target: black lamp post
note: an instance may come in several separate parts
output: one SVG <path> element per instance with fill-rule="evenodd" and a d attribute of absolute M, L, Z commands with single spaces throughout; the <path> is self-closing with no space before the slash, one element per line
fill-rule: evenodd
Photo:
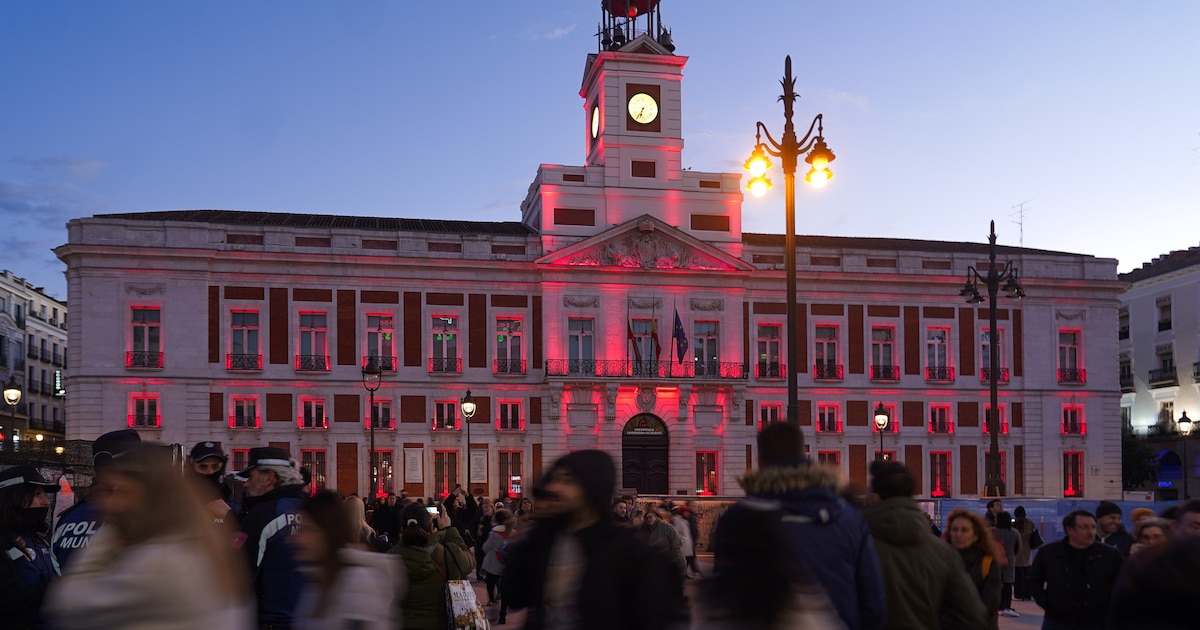
<path fill-rule="evenodd" d="M 1025 292 L 1018 283 L 1018 269 L 1009 261 L 1001 268 L 997 268 L 996 257 L 996 236 L 993 219 L 990 224 L 989 245 L 989 267 L 986 274 L 982 274 L 971 265 L 968 269 L 965 285 L 959 294 L 970 304 L 978 304 L 986 299 L 979 292 L 980 283 L 986 288 L 989 311 L 989 378 L 990 408 L 986 420 L 990 435 L 990 446 L 985 465 L 985 497 L 1002 497 L 1006 495 L 1005 485 L 1002 479 L 999 446 L 1000 429 L 998 395 L 999 353 L 996 300 L 1000 291 L 1004 291 L 1005 297 L 1019 299 L 1025 297 Z"/>
<path fill-rule="evenodd" d="M 884 433 L 888 426 L 890 421 L 890 417 L 886 409 L 880 401 L 875 409 L 874 414 L 874 423 L 880 435 L 880 453 L 876 460 L 886 461 L 887 459 L 884 449 Z"/>
<path fill-rule="evenodd" d="M 377 482 L 377 472 L 375 442 L 375 430 L 377 422 L 377 412 L 374 403 L 374 396 L 381 383 L 381 368 L 377 357 L 369 356 L 362 370 L 362 378 L 364 387 L 369 393 L 370 422 L 369 429 L 370 442 L 369 459 L 369 471 L 368 480 L 371 498 L 375 498 L 378 489 Z"/>
<path fill-rule="evenodd" d="M 467 483 L 465 487 L 468 489 L 468 496 L 473 498 L 473 492 L 471 489 L 471 463 L 470 440 L 470 420 L 475 414 L 477 409 L 477 405 L 469 389 L 468 389 L 460 404 L 461 410 L 464 418 L 466 441 L 466 463 Z"/>
<path fill-rule="evenodd" d="M 1184 410 L 1181 416 L 1177 421 L 1178 430 L 1183 437 L 1183 464 L 1181 468 L 1183 483 L 1183 495 L 1182 500 L 1186 501 L 1188 498 L 1188 480 L 1189 472 L 1195 467 L 1189 462 L 1188 455 L 1188 440 L 1193 428 L 1193 423 Z"/>
<path fill-rule="evenodd" d="M 793 122 L 793 107 L 798 95 L 794 92 L 795 82 L 791 70 L 791 59 L 789 55 L 785 59 L 785 74 L 781 82 L 783 93 L 779 100 L 783 101 L 785 122 L 782 140 L 777 143 L 762 122 L 756 122 L 756 146 L 745 166 L 752 176 L 747 187 L 754 196 L 761 197 L 772 184 L 765 174 L 770 165 L 767 154 L 780 158 L 785 178 L 786 232 L 785 239 L 787 345 L 787 423 L 799 428 L 798 387 L 797 381 L 798 355 L 795 220 L 795 175 L 800 155 L 808 153 L 804 160 L 812 167 L 804 179 L 816 188 L 822 188 L 833 176 L 827 165 L 836 158 L 823 139 L 823 115 L 817 114 L 803 138 L 798 139 Z"/>
<path fill-rule="evenodd" d="M 16 408 L 22 396 L 22 391 L 16 381 L 15 374 L 10 376 L 10 379 L 3 391 L 4 402 L 10 406 L 10 414 L 11 420 L 10 427 L 10 431 L 16 431 Z M 2 450 L 5 442 L 5 437 L 3 433 L 3 427 L 0 425 L 0 450 Z"/>

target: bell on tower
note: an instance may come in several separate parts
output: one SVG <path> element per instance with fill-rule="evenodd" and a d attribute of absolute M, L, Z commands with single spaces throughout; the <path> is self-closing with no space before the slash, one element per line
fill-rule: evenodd
<path fill-rule="evenodd" d="M 662 27 L 661 14 L 658 0 L 602 0 L 603 18 L 597 30 L 600 51 L 617 51 L 643 34 L 649 34 L 658 44 L 671 53 L 675 50 L 670 31 Z M 644 24 L 639 28 L 640 18 L 645 18 Z"/>

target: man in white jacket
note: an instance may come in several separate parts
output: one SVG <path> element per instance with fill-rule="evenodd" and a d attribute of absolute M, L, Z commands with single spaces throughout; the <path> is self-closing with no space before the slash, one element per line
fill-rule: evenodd
<path fill-rule="evenodd" d="M 699 572 L 695 565 L 695 544 L 691 532 L 690 522 L 685 513 L 686 507 L 678 505 L 672 508 L 671 523 L 677 533 L 681 543 L 680 552 L 684 558 L 687 568 L 686 575 L 687 579 L 693 577 L 692 572 L 699 576 Z"/>

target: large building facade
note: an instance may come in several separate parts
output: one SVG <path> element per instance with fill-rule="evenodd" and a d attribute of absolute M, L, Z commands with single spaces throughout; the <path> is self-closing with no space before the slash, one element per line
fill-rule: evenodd
<path fill-rule="evenodd" d="M 67 305 L 9 270 L 4 270 L 0 278 L 0 388 L 14 383 L 21 396 L 15 405 L 0 404 L 0 449 L 19 450 L 23 440 L 49 444 L 65 438 L 64 372 L 66 368 L 67 342 Z"/>
<path fill-rule="evenodd" d="M 56 251 L 66 263 L 71 309 L 89 315 L 71 319 L 70 436 L 84 439 L 127 425 L 168 444 L 220 440 L 240 465 L 252 445 L 280 444 L 315 472 L 316 484 L 364 492 L 373 432 L 380 491 L 406 489 L 411 495 L 440 495 L 460 483 L 490 496 L 524 494 L 551 461 L 574 450 L 600 448 L 617 458 L 623 486 L 646 494 L 739 495 L 736 479 L 756 462 L 755 434 L 763 423 L 784 418 L 787 370 L 799 373 L 801 422 L 810 456 L 840 468 L 849 480 L 865 484 L 869 461 L 883 455 L 903 460 L 917 475 L 923 497 L 972 497 L 982 490 L 988 352 L 1000 354 L 1001 456 L 1010 495 L 1109 498 L 1120 495 L 1120 395 L 1116 371 L 1118 292 L 1115 261 L 1084 255 L 1001 247 L 1001 257 L 1017 263 L 1028 299 L 999 304 L 999 330 L 988 330 L 987 308 L 963 303 L 959 291 L 968 268 L 987 269 L 986 244 L 812 236 L 798 238 L 799 316 L 795 330 L 786 329 L 783 236 L 742 233 L 740 175 L 682 170 L 681 58 L 662 29 L 642 33 L 614 20 L 599 52 L 589 55 L 582 88 L 586 153 L 583 166 L 542 165 L 520 209 L 520 221 L 486 222 L 300 215 L 199 210 L 104 215 L 70 221 L 68 243 Z M 372 358 L 384 371 L 373 398 L 363 387 L 362 368 Z M 881 403 L 893 420 L 881 439 L 870 418 Z M 798 335 L 801 360 L 789 366 L 783 351 L 788 335 Z M 469 389 L 479 410 L 465 423 L 459 403 Z"/>

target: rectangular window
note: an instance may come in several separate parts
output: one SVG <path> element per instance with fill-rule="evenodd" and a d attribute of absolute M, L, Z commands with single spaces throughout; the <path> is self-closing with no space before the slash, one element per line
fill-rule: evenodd
<path fill-rule="evenodd" d="M 233 398 L 232 402 L 233 406 L 233 413 L 230 419 L 230 428 L 256 429 L 261 427 L 258 411 L 258 401 L 256 397 L 246 397 L 242 398 Z"/>
<path fill-rule="evenodd" d="M 1127 405 L 1121 407 L 1121 413 L 1122 431 L 1126 434 L 1132 434 L 1132 407 Z"/>
<path fill-rule="evenodd" d="M 1083 482 L 1084 478 L 1084 458 L 1082 452 L 1064 452 L 1063 457 L 1063 493 L 1064 497 L 1074 497 L 1083 496 L 1084 490 Z"/>
<path fill-rule="evenodd" d="M 248 466 L 249 456 L 249 449 L 239 449 L 231 449 L 232 471 L 239 471 L 243 470 Z"/>
<path fill-rule="evenodd" d="M 1065 435 L 1086 435 L 1086 424 L 1083 406 L 1079 405 L 1064 405 L 1062 409 L 1062 433 Z"/>
<path fill-rule="evenodd" d="M 1157 331 L 1164 331 L 1171 330 L 1172 326 L 1172 310 L 1170 298 L 1168 297 L 1164 299 L 1160 298 L 1157 302 L 1158 320 Z"/>
<path fill-rule="evenodd" d="M 930 472 L 931 478 L 930 497 L 949 497 L 951 494 L 951 452 L 930 452 Z"/>
<path fill-rule="evenodd" d="M 842 422 L 839 411 L 839 406 L 835 404 L 818 404 L 817 409 L 817 424 L 816 431 L 822 433 L 842 433 Z"/>
<path fill-rule="evenodd" d="M 302 429 L 323 429 L 327 428 L 325 409 L 325 400 L 320 398 L 305 398 L 301 400 L 301 411 L 298 421 L 298 427 Z"/>
<path fill-rule="evenodd" d="M 499 458 L 499 482 L 498 487 L 507 491 L 508 497 L 513 498 L 521 497 L 522 491 L 522 451 L 503 450 L 498 452 Z"/>
<path fill-rule="evenodd" d="M 231 342 L 230 354 L 227 358 L 227 369 L 235 371 L 257 371 L 262 369 L 262 361 L 260 343 L 259 314 L 257 311 L 248 311 L 236 310 L 231 312 L 231 328 L 230 332 Z"/>
<path fill-rule="evenodd" d="M 521 406 L 519 401 L 502 401 L 498 403 L 498 412 L 496 422 L 496 426 L 497 430 L 511 431 L 520 431 L 525 429 L 524 422 L 521 416 Z"/>
<path fill-rule="evenodd" d="M 757 366 L 756 377 L 762 379 L 780 379 L 786 376 L 780 360 L 781 326 L 777 324 L 760 324 L 757 328 L 758 333 L 757 344 Z"/>
<path fill-rule="evenodd" d="M 458 452 L 454 450 L 436 450 L 434 454 L 434 483 L 435 493 L 439 495 L 449 494 L 458 484 Z"/>
<path fill-rule="evenodd" d="M 568 322 L 568 374 L 595 374 L 595 358 L 593 333 L 594 325 L 594 320 L 590 318 L 570 318 Z"/>
<path fill-rule="evenodd" d="M 303 312 L 299 314 L 300 332 L 299 351 L 296 362 L 296 371 L 329 371 L 327 339 L 327 315 L 322 312 Z"/>
<path fill-rule="evenodd" d="M 521 320 L 514 318 L 499 318 L 496 322 L 496 359 L 495 374 L 525 374 L 526 370 L 522 351 L 523 345 Z"/>
<path fill-rule="evenodd" d="M 134 428 L 161 428 L 161 417 L 159 413 L 159 400 L 157 394 L 142 394 L 132 396 L 131 403 L 131 412 L 128 425 Z"/>
<path fill-rule="evenodd" d="M 765 403 L 760 405 L 759 410 L 759 425 L 758 430 L 760 431 L 770 424 L 779 421 L 782 415 L 782 405 L 778 404 Z"/>
<path fill-rule="evenodd" d="M 950 405 L 930 405 L 929 433 L 950 434 L 954 433 L 954 426 L 951 417 Z"/>
<path fill-rule="evenodd" d="M 389 313 L 371 313 L 367 315 L 366 342 L 366 361 L 375 360 L 381 371 L 392 372 L 396 370 L 395 344 L 394 337 L 394 315 Z"/>
<path fill-rule="evenodd" d="M 707 496 L 719 494 L 718 489 L 718 453 L 714 451 L 698 451 L 696 455 L 696 494 Z"/>
<path fill-rule="evenodd" d="M 999 408 L 997 421 L 999 422 L 1001 436 L 1009 433 L 1009 423 L 1007 417 L 1005 404 L 1001 404 Z M 983 422 L 981 423 L 984 434 L 990 434 L 991 428 L 989 421 L 991 407 L 990 404 L 985 404 Z"/>
<path fill-rule="evenodd" d="M 375 497 L 386 497 L 387 494 L 394 491 L 394 451 L 390 450 L 381 450 L 375 449 L 375 460 L 377 464 L 376 479 L 376 488 Z"/>
<path fill-rule="evenodd" d="M 1134 376 L 1131 361 L 1127 358 L 1122 358 L 1119 362 L 1119 383 L 1123 393 L 1133 392 L 1135 388 Z"/>
<path fill-rule="evenodd" d="M 311 450 L 301 450 L 301 465 L 305 467 L 310 471 L 311 477 L 311 491 L 314 495 L 327 487 L 327 478 L 326 451 L 322 449 L 315 449 Z"/>
<path fill-rule="evenodd" d="M 894 327 L 872 327 L 871 356 L 871 380 L 899 380 L 899 367 L 894 364 Z"/>
<path fill-rule="evenodd" d="M 1130 322 L 1129 313 L 1127 308 L 1120 308 L 1118 315 L 1118 339 L 1123 340 L 1128 339 L 1130 335 Z"/>
<path fill-rule="evenodd" d="M 696 321 L 694 325 L 694 336 L 692 341 L 694 349 L 695 371 L 695 376 L 720 376 L 719 331 L 719 323 L 715 321 Z"/>
<path fill-rule="evenodd" d="M 460 429 L 457 418 L 458 402 L 453 400 L 448 401 L 439 401 L 435 402 L 435 415 L 433 425 L 433 430 L 455 430 Z"/>
<path fill-rule="evenodd" d="M 1173 351 L 1173 346 L 1170 344 L 1164 344 L 1156 348 L 1156 359 L 1159 367 L 1155 369 L 1150 370 L 1148 377 L 1148 382 L 1151 387 L 1158 387 L 1166 385 L 1178 385 L 1176 368 Z"/>
<path fill-rule="evenodd" d="M 431 323 L 431 356 L 430 373 L 461 373 L 461 361 L 459 357 L 458 341 L 459 333 L 459 318 L 454 315 L 433 315 Z"/>
<path fill-rule="evenodd" d="M 818 463 L 835 468 L 840 469 L 840 451 L 818 451 Z"/>
<path fill-rule="evenodd" d="M 991 382 L 991 359 L 993 347 L 997 353 L 998 370 L 997 381 L 1001 383 L 1009 382 L 1009 371 L 1005 364 L 1005 355 L 1003 349 L 1003 330 L 995 331 L 994 340 L 992 331 L 985 328 L 981 333 L 981 359 L 980 378 L 981 382 Z"/>
<path fill-rule="evenodd" d="M 949 329 L 945 328 L 931 328 L 927 330 L 926 345 L 926 381 L 947 382 L 954 380 L 954 373 L 949 361 L 950 352 Z"/>
<path fill-rule="evenodd" d="M 131 325 L 132 341 L 132 351 L 128 353 L 126 366 L 136 368 L 163 368 L 161 341 L 161 314 L 158 307 L 133 307 Z M 34 347 L 31 336 L 29 348 L 32 353 Z"/>
<path fill-rule="evenodd" d="M 1058 334 L 1058 382 L 1063 383 L 1086 383 L 1085 373 L 1081 365 L 1080 346 L 1080 331 L 1060 330 Z"/>
<path fill-rule="evenodd" d="M 841 379 L 842 375 L 838 352 L 838 330 L 837 326 L 819 325 L 815 327 L 815 361 L 813 379 Z"/>
<path fill-rule="evenodd" d="M 392 411 L 392 400 L 381 400 L 377 399 L 374 403 L 373 415 L 365 419 L 366 425 L 369 429 L 374 422 L 374 428 L 378 430 L 395 430 L 395 420 Z"/>
<path fill-rule="evenodd" d="M 1173 428 L 1175 423 L 1174 406 L 1174 401 L 1160 401 L 1158 411 L 1158 423 L 1160 427 L 1167 429 Z"/>

